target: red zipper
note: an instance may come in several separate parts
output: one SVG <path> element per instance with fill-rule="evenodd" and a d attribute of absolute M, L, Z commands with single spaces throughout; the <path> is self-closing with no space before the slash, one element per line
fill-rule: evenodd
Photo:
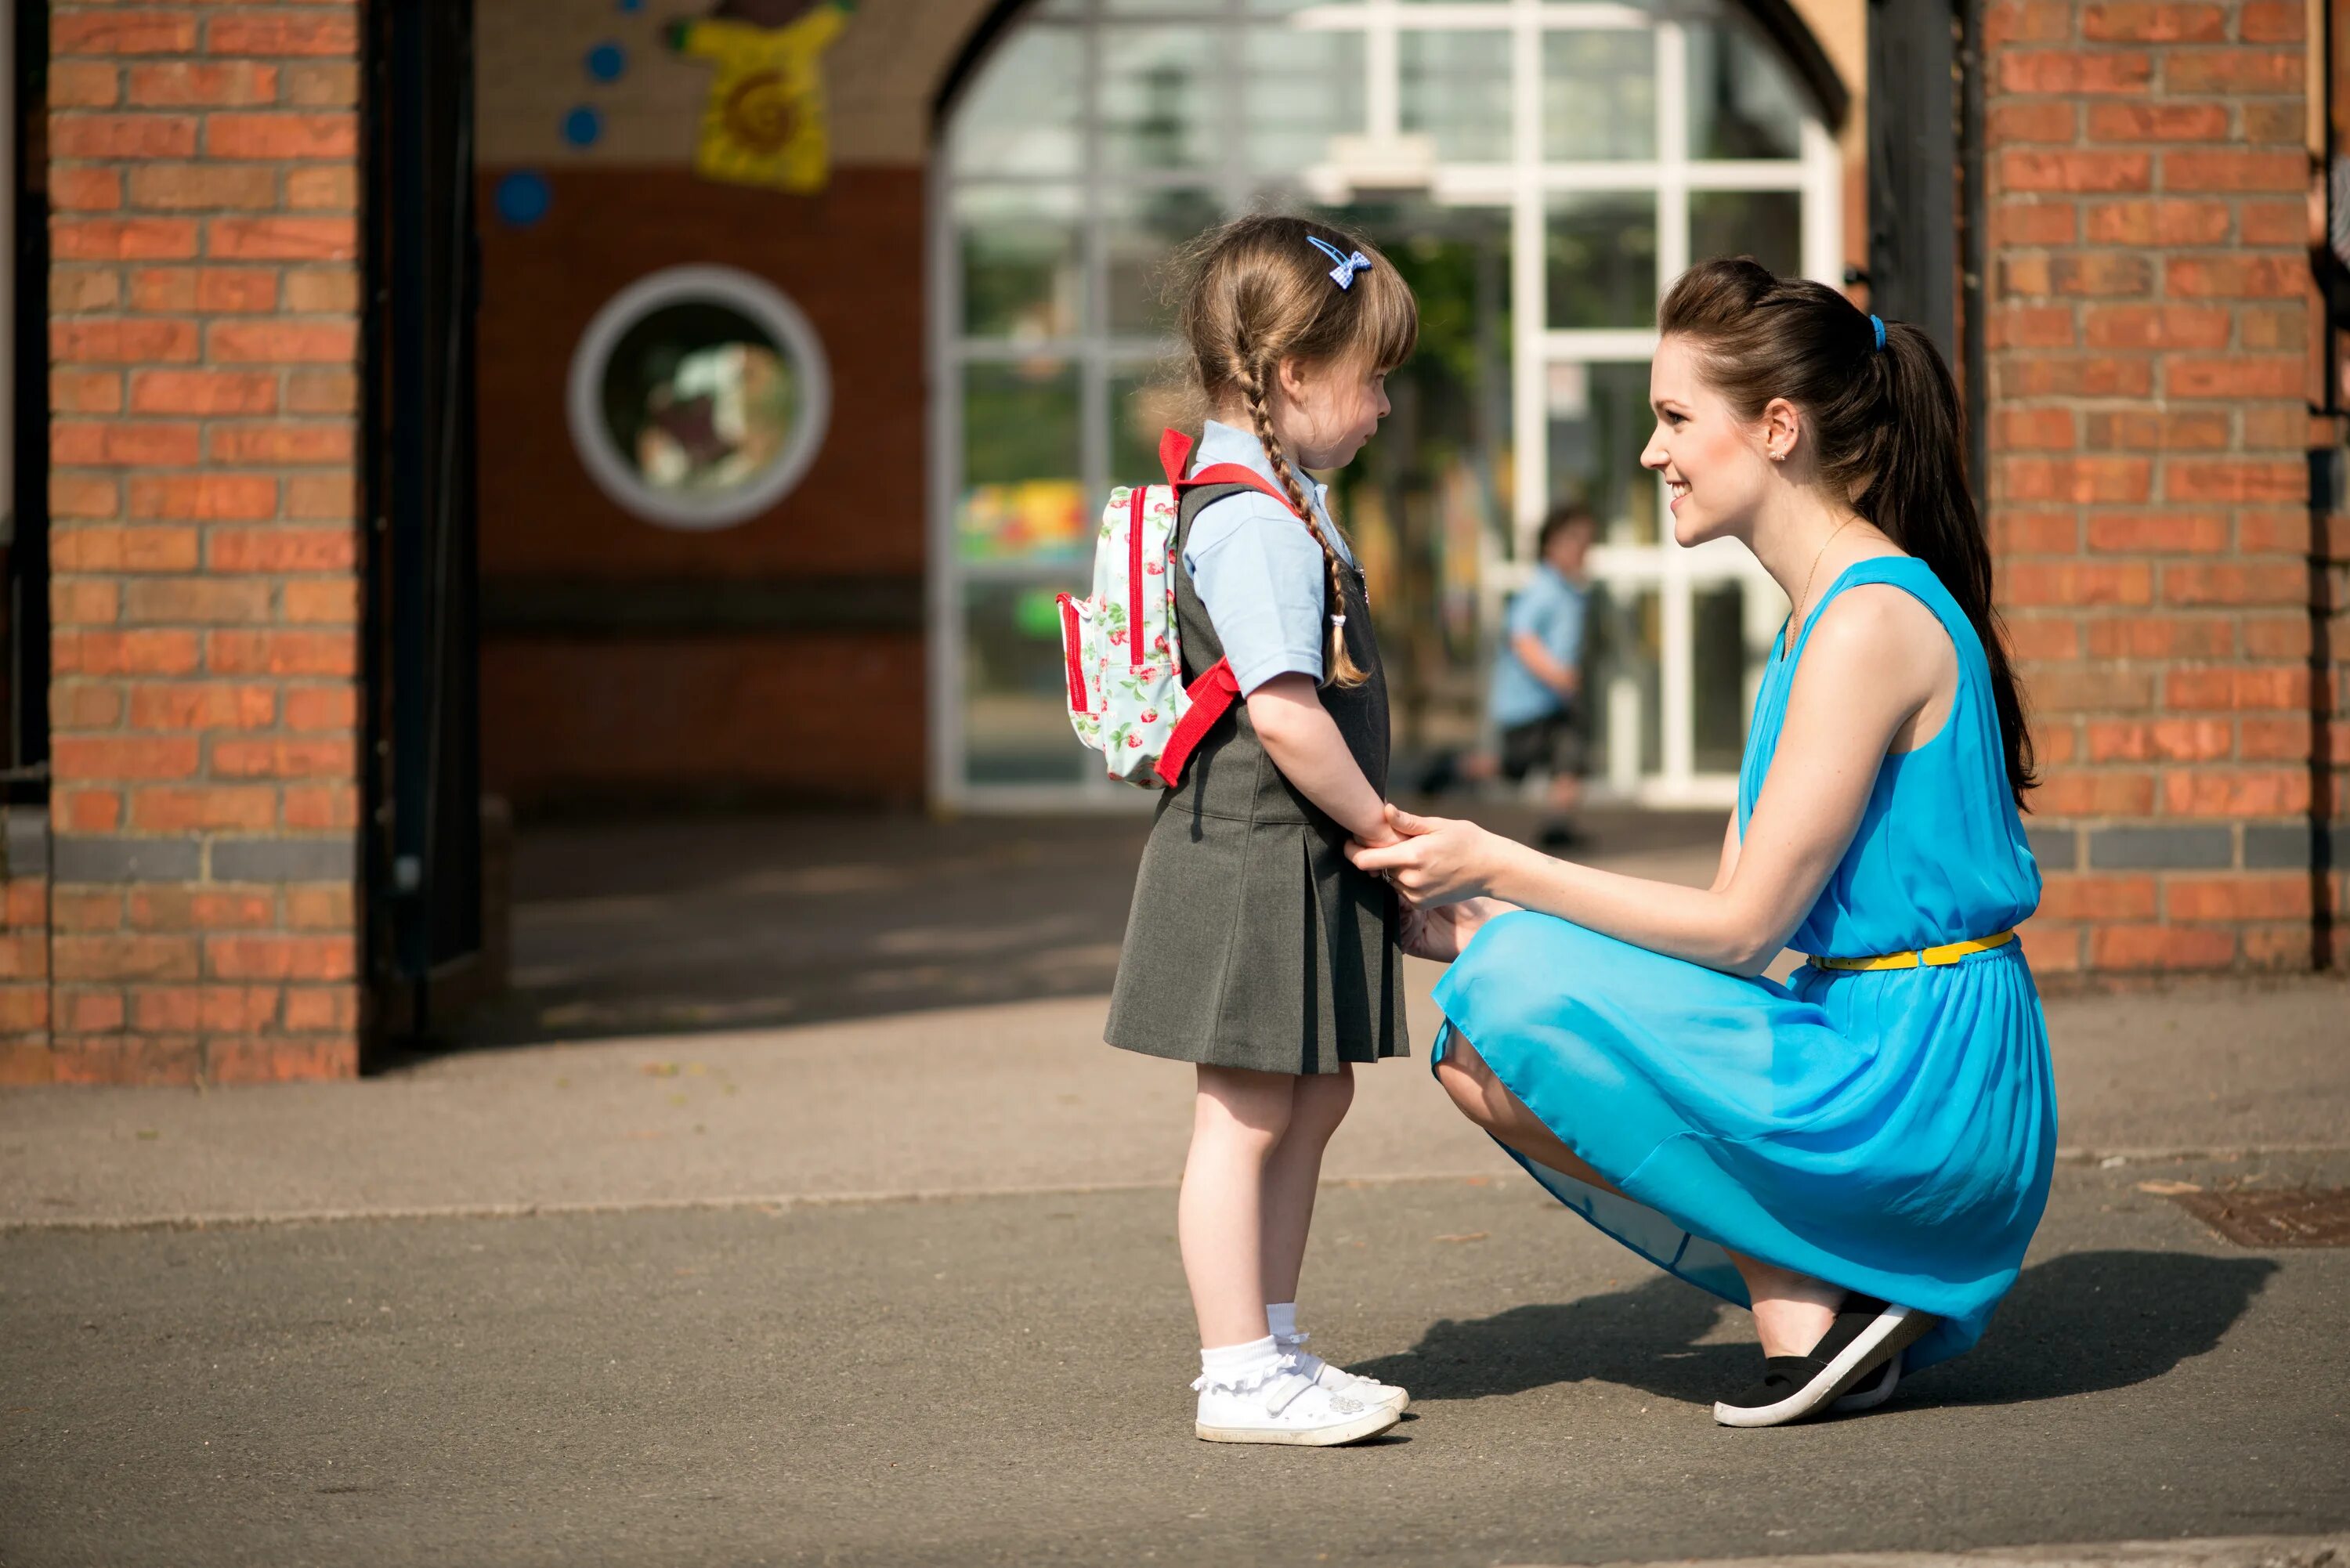
<path fill-rule="evenodd" d="M 1146 486 L 1135 486 L 1132 495 L 1129 532 L 1129 587 L 1131 602 L 1128 631 L 1132 666 L 1139 668 L 1144 661 L 1143 639 L 1141 636 L 1144 604 L 1144 586 L 1142 537 L 1145 506 Z"/>
<path fill-rule="evenodd" d="M 1078 713 L 1090 712 L 1079 656 L 1080 639 L 1078 618 L 1073 595 L 1063 593 L 1056 597 L 1063 624 L 1065 656 L 1068 683 L 1068 699 L 1071 711 Z"/>

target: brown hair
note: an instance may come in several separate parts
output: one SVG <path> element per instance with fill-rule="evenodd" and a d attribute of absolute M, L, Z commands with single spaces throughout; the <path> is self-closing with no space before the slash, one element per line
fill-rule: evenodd
<path fill-rule="evenodd" d="M 1325 556 L 1327 604 L 1336 615 L 1345 603 L 1339 557 L 1313 521 L 1314 507 L 1271 422 L 1270 398 L 1283 361 L 1295 358 L 1315 368 L 1362 360 L 1383 371 L 1409 358 L 1418 337 L 1418 306 L 1409 287 L 1375 246 L 1340 227 L 1288 216 L 1260 214 L 1240 218 L 1200 237 L 1176 260 L 1173 292 L 1180 303 L 1180 329 L 1190 354 L 1191 379 L 1211 410 L 1237 398 L 1243 402 L 1283 488 Z M 1342 627 L 1332 623 L 1326 679 L 1341 687 L 1357 686 L 1367 677 L 1347 654 Z M 1334 281 L 1334 264 L 1315 241 L 1369 261 L 1368 270 L 1354 269 L 1346 286 Z"/>
<path fill-rule="evenodd" d="M 1821 477 L 1830 489 L 1902 550 L 1926 562 L 1973 626 L 1986 657 L 2003 742 L 2008 783 L 2019 806 L 2036 782 L 2032 738 L 1992 597 L 1991 556 L 1965 476 L 1962 418 L 1952 375 L 1928 335 L 1910 324 L 1876 320 L 1820 282 L 1776 276 L 1750 257 L 1700 263 L 1677 280 L 1659 308 L 1659 335 L 1684 337 L 1697 349 L 1703 377 L 1743 420 L 1756 420 L 1773 398 L 1785 398 L 1809 416 Z"/>
<path fill-rule="evenodd" d="M 1571 529 L 1580 527 L 1596 533 L 1597 525 L 1596 514 L 1586 504 L 1569 500 L 1555 505 L 1544 516 L 1538 534 L 1536 548 L 1537 556 L 1546 555 L 1555 538 Z"/>

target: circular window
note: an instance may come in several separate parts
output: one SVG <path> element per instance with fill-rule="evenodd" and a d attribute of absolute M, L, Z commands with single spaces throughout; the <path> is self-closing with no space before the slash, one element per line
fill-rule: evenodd
<path fill-rule="evenodd" d="M 798 483 L 821 446 L 829 417 L 829 379 L 820 342 L 802 313 L 769 284 L 739 270 L 712 265 L 674 267 L 649 275 L 615 296 L 595 317 L 575 352 L 568 382 L 568 419 L 576 448 L 604 493 L 636 515 L 663 527 L 696 531 L 732 526 L 773 506 Z"/>

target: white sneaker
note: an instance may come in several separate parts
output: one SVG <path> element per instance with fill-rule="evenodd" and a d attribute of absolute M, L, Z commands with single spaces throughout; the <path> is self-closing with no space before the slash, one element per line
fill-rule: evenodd
<path fill-rule="evenodd" d="M 1207 1441 L 1305 1446 L 1333 1446 L 1358 1441 L 1384 1431 L 1397 1423 L 1399 1414 L 1385 1406 L 1367 1404 L 1321 1386 L 1287 1365 L 1255 1386 L 1242 1389 L 1201 1379 L 1192 1386 L 1200 1392 L 1194 1435 Z"/>
<path fill-rule="evenodd" d="M 1400 1415 L 1409 1407 L 1409 1395 L 1403 1387 L 1385 1384 L 1329 1363 L 1302 1348 L 1309 1335 L 1300 1334 L 1276 1342 L 1299 1372 L 1318 1386 L 1367 1406 L 1384 1406 Z"/>

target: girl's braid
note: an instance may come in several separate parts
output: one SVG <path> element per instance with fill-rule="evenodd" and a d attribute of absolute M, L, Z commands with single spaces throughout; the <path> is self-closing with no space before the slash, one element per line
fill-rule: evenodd
<path fill-rule="evenodd" d="M 1252 360 L 1243 339 L 1235 358 L 1233 378 L 1242 389 L 1256 432 L 1293 506 L 1323 555 L 1326 567 L 1326 602 L 1335 618 L 1343 618 L 1347 607 L 1341 561 L 1315 521 L 1314 508 L 1273 426 L 1265 382 L 1274 366 Z M 1368 677 L 1348 653 L 1342 618 L 1333 618 L 1328 627 L 1327 682 L 1344 689 L 1361 685 Z"/>

